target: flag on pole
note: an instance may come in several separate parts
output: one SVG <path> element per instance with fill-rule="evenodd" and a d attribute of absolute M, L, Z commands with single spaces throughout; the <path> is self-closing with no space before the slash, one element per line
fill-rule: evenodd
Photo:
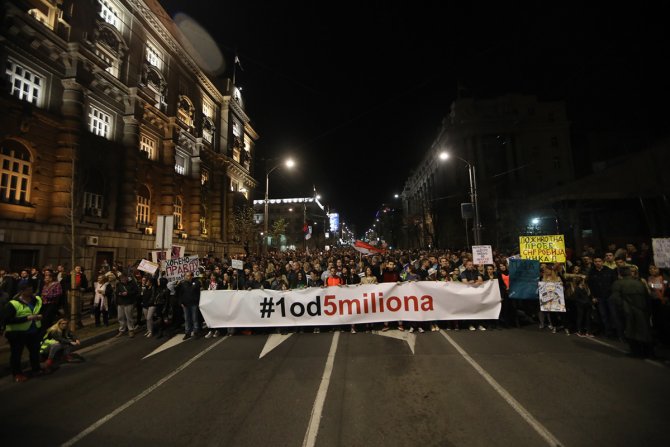
<path fill-rule="evenodd" d="M 371 254 L 384 253 L 385 250 L 377 248 L 369 244 L 359 240 L 356 240 L 352 247 L 356 250 L 363 254 Z"/>
<path fill-rule="evenodd" d="M 234 63 L 243 71 L 244 71 L 239 58 L 237 54 L 235 54 Z"/>

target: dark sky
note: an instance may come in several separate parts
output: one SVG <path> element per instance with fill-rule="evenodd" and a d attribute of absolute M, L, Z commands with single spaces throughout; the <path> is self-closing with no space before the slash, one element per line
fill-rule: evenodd
<path fill-rule="evenodd" d="M 237 49 L 244 71 L 237 71 L 237 84 L 243 87 L 247 111 L 260 138 L 257 144 L 257 157 L 294 156 L 300 167 L 293 174 L 277 169 L 270 177 L 270 197 L 310 196 L 313 184 L 331 207 L 339 210 L 342 220 L 366 229 L 382 202 L 390 202 L 430 146 L 455 96 L 459 81 L 477 98 L 512 93 L 535 94 L 542 100 L 566 99 L 569 117 L 576 129 L 618 129 L 628 127 L 644 131 L 651 137 L 664 133 L 668 122 L 669 44 L 661 12 L 630 4 L 622 11 L 603 10 L 593 6 L 565 6 L 563 2 L 542 3 L 529 9 L 509 9 L 507 1 L 497 6 L 484 2 L 356 1 L 324 2 L 194 1 L 160 0 L 169 14 L 187 13 L 211 33 L 229 64 L 222 76 L 231 77 L 233 51 Z M 256 199 L 264 194 L 265 167 L 259 162 L 254 173 L 260 184 Z"/>

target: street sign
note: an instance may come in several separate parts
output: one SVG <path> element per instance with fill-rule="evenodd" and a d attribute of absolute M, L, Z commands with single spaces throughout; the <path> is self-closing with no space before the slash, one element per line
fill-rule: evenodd
<path fill-rule="evenodd" d="M 174 215 L 157 215 L 157 226 L 156 233 L 155 248 L 163 250 L 171 249 L 172 245 L 172 239 L 174 223 Z"/>

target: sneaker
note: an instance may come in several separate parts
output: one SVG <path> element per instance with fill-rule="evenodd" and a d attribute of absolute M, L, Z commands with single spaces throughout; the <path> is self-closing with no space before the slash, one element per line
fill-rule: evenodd
<path fill-rule="evenodd" d="M 470 331 L 475 331 L 476 329 L 474 326 L 470 325 L 469 328 Z"/>
<path fill-rule="evenodd" d="M 418 330 L 419 333 L 423 333 L 426 331 L 421 327 L 419 327 Z"/>
<path fill-rule="evenodd" d="M 544 325 L 542 324 L 540 324 L 539 327 L 539 329 L 544 329 Z"/>
<path fill-rule="evenodd" d="M 415 327 L 410 327 L 409 332 L 409 333 L 413 333 L 415 329 L 413 328 Z"/>
<path fill-rule="evenodd" d="M 211 336 L 214 338 L 220 337 L 219 336 L 220 334 L 218 330 L 215 330 L 213 335 Z"/>
<path fill-rule="evenodd" d="M 147 332 L 145 336 L 145 337 L 149 338 L 153 336 L 153 334 L 150 330 L 150 332 Z"/>
<path fill-rule="evenodd" d="M 565 334 L 569 336 L 570 335 L 572 334 L 570 333 L 569 329 L 565 328 L 564 330 Z"/>
<path fill-rule="evenodd" d="M 125 335 L 125 332 L 119 331 L 115 336 L 115 338 L 121 337 L 121 336 Z"/>
<path fill-rule="evenodd" d="M 28 380 L 28 377 L 25 375 L 21 373 L 20 374 L 16 374 L 14 377 L 14 382 L 19 383 L 20 383 L 24 382 Z"/>
<path fill-rule="evenodd" d="M 482 331 L 486 331 L 487 330 L 483 325 L 479 325 L 478 328 L 478 330 Z"/>
<path fill-rule="evenodd" d="M 350 332 L 353 334 L 356 334 L 357 332 L 355 328 L 351 328 Z"/>
<path fill-rule="evenodd" d="M 436 324 L 431 326 L 431 331 L 439 331 L 439 326 Z"/>
<path fill-rule="evenodd" d="M 313 333 L 318 334 L 316 333 L 320 333 L 320 328 L 314 328 Z"/>
<path fill-rule="evenodd" d="M 399 325 L 398 328 L 399 331 L 403 331 L 405 330 L 403 326 L 401 325 Z"/>
<path fill-rule="evenodd" d="M 389 327 L 388 326 L 384 326 L 381 331 L 384 332 L 388 331 L 389 329 Z"/>
<path fill-rule="evenodd" d="M 447 326 L 446 331 L 451 331 L 452 330 L 449 326 L 448 328 Z"/>
<path fill-rule="evenodd" d="M 134 338 L 135 335 L 133 331 L 129 331 L 129 336 L 130 338 Z"/>
<path fill-rule="evenodd" d="M 209 331 L 205 336 L 204 338 L 208 339 L 212 337 L 214 335 L 214 331 Z"/>
<path fill-rule="evenodd" d="M 183 338 L 183 340 L 187 340 L 187 339 L 191 338 L 191 334 L 190 333 L 186 333 Z"/>
<path fill-rule="evenodd" d="M 553 333 L 557 333 L 557 329 L 554 327 L 555 328 L 551 328 L 551 332 Z"/>
<path fill-rule="evenodd" d="M 549 327 L 547 328 L 553 331 L 555 328 L 555 327 L 550 324 L 551 325 L 546 326 Z"/>

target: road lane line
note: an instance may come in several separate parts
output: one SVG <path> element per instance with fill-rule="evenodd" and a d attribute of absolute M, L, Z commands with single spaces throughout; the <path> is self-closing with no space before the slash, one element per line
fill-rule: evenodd
<path fill-rule="evenodd" d="M 75 436 L 61 445 L 61 447 L 68 447 L 73 445 L 106 423 L 114 417 L 136 403 L 140 400 L 145 397 L 165 383 L 177 374 L 189 366 L 204 355 L 229 338 L 225 337 L 215 342 L 189 360 L 184 363 L 172 372 L 150 387 L 145 390 L 110 413 L 97 421 Z"/>
<path fill-rule="evenodd" d="M 626 350 L 622 349 L 619 348 L 611 344 L 597 339 L 598 338 L 588 337 L 587 339 L 593 342 L 606 346 L 619 352 L 622 353 L 626 354 L 627 352 Z"/>
<path fill-rule="evenodd" d="M 545 427 L 536 419 L 531 414 L 531 413 L 506 390 L 489 374 L 454 340 L 443 330 L 439 331 L 444 337 L 461 355 L 493 388 L 547 443 L 549 445 L 557 447 L 562 445 L 560 441 Z"/>
<path fill-rule="evenodd" d="M 340 333 L 335 332 L 333 337 L 319 388 L 316 396 L 307 430 L 302 445 L 304 447 L 313 447 L 315 444 L 328 388 L 329 386 Z"/>

